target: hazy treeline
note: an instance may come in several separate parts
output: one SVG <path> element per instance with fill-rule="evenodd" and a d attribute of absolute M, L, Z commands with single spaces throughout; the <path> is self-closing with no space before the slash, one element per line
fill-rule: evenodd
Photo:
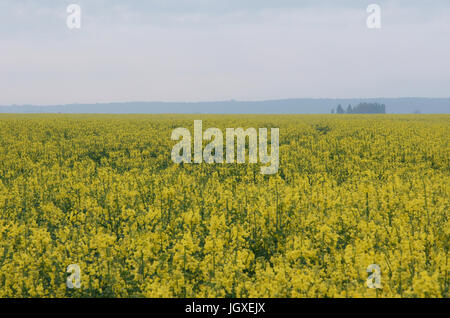
<path fill-rule="evenodd" d="M 182 113 L 245 114 L 306 114 L 329 113 L 331 107 L 336 113 L 336 105 L 357 105 L 361 103 L 376 103 L 388 105 L 386 112 L 409 114 L 414 113 L 445 114 L 450 112 L 450 98 L 381 98 L 317 99 L 306 98 L 298 99 L 286 99 L 259 101 L 239 101 L 235 100 L 208 102 L 126 102 L 85 104 L 47 105 L 0 105 L 0 113 L 112 113 L 116 114 L 133 113 L 150 113 L 154 114 L 169 113 Z"/>
<path fill-rule="evenodd" d="M 332 109 L 331 113 L 344 114 L 385 114 L 386 112 L 386 108 L 385 104 L 373 103 L 369 103 L 363 102 L 353 107 L 350 104 L 344 111 L 344 109 L 340 103 L 337 107 L 336 110 Z"/>

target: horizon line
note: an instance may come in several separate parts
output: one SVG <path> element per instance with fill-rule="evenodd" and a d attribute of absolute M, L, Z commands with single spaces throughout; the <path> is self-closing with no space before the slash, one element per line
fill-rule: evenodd
<path fill-rule="evenodd" d="M 450 95 L 449 97 L 335 97 L 310 97 L 288 98 L 261 99 L 255 100 L 245 100 L 231 99 L 196 101 L 174 101 L 152 100 L 139 100 L 96 102 L 81 102 L 61 103 L 41 104 L 43 103 L 35 104 L 2 104 L 0 107 L 21 107 L 25 106 L 42 107 L 51 107 L 75 105 L 91 105 L 114 104 L 139 103 L 163 103 L 190 104 L 213 103 L 252 103 L 270 102 L 296 100 L 360 100 L 393 99 L 391 100 L 400 99 L 450 99 Z"/>

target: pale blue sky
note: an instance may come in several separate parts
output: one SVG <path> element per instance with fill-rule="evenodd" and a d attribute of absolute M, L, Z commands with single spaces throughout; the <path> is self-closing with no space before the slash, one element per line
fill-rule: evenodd
<path fill-rule="evenodd" d="M 0 0 L 0 105 L 13 104 L 49 104 L 124 101 L 157 101 L 252 100 L 311 97 L 326 98 L 423 96 L 428 97 L 450 97 L 450 1 L 440 0 L 339 1 L 261 0 L 164 0 L 142 1 L 94 0 L 76 1 Z M 382 29 L 369 31 L 366 26 L 366 6 L 371 3 L 379 3 L 382 8 Z M 67 15 L 66 8 L 69 3 L 78 3 L 82 9 L 82 30 L 68 30 L 65 23 Z"/>

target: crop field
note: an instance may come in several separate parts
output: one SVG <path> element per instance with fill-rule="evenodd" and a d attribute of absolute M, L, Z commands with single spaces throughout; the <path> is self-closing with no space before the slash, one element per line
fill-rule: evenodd
<path fill-rule="evenodd" d="M 2 114 L 0 118 L 0 297 L 393 297 L 449 297 L 449 264 L 450 229 L 448 220 L 450 205 L 450 115 L 79 115 L 47 114 L 31 115 Z M 235 127 L 279 128 L 279 169 L 275 175 L 260 174 L 261 163 L 174 164 L 171 159 L 171 149 L 177 143 L 170 138 L 176 127 L 185 127 L 192 132 L 196 119 L 203 120 L 203 129 Z M 368 268 L 372 263 L 380 266 L 380 288 L 367 288 Z M 80 288 L 69 288 L 67 267 L 75 263 L 80 269 Z"/>

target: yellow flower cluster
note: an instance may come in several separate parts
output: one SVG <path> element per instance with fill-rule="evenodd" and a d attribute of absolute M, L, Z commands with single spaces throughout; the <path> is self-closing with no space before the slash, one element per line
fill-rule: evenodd
<path fill-rule="evenodd" d="M 449 297 L 448 259 L 450 231 L 448 219 L 450 170 L 449 153 L 450 115 L 292 115 L 288 116 L 141 115 L 0 115 L 0 297 Z M 193 119 L 202 119 L 204 127 L 258 127 L 280 127 L 280 168 L 276 175 L 259 174 L 260 164 L 175 164 L 169 159 L 174 142 L 170 138 L 172 130 L 177 127 L 193 128 Z M 68 289 L 66 268 L 71 264 L 79 265 L 81 272 L 81 288 Z M 370 264 L 378 264 L 381 270 L 381 289 L 369 289 L 366 282 L 370 274 L 366 270 Z"/>

